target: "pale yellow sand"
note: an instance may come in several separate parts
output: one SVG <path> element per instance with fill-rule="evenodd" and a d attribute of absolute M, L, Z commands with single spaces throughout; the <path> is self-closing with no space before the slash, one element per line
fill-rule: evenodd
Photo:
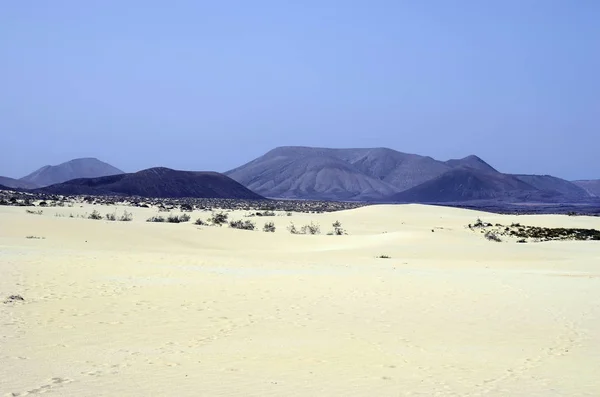
<path fill-rule="evenodd" d="M 411 396 L 600 396 L 600 242 L 493 243 L 464 227 L 478 218 L 494 223 L 600 228 L 600 218 L 556 216 L 501 216 L 448 208 L 419 206 L 377 206 L 330 214 L 295 214 L 291 217 L 253 218 L 259 227 L 271 219 L 279 227 L 275 234 L 181 224 L 157 224 L 144 222 L 156 209 L 133 209 L 134 221 L 128 223 L 54 217 L 55 213 L 111 212 L 108 207 L 76 206 L 72 208 L 47 208 L 42 216 L 26 214 L 24 208 L 0 207 L 0 299 L 15 293 L 25 297 L 25 303 L 0 304 L 0 395 L 14 396 L 41 393 L 64 396 Z M 330 230 L 330 223 L 340 219 L 349 236 L 315 236 L 291 235 L 284 229 L 292 219 L 298 226 L 315 220 L 324 233 Z M 209 212 L 195 212 L 192 218 L 208 218 Z M 377 255 L 389 255 L 392 259 L 376 259 Z M 25 239 L 29 234 L 46 239 Z M 247 219 L 237 212 L 233 219 Z"/>

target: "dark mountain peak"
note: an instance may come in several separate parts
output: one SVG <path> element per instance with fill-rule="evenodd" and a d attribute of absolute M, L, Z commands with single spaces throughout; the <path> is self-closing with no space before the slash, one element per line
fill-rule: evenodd
<path fill-rule="evenodd" d="M 123 174 L 123 171 L 116 168 L 111 165 L 92 157 L 85 158 L 77 158 L 54 166 L 50 165 L 45 166 L 20 179 L 38 186 L 48 186 L 53 184 L 65 182 L 69 180 L 81 178 L 92 178 L 111 175 Z"/>
<path fill-rule="evenodd" d="M 250 199 L 255 200 L 264 198 L 224 175 L 214 172 L 179 171 L 164 167 L 157 167 L 139 171 L 135 173 L 111 175 L 93 178 L 79 178 L 35 190 L 46 193 L 69 195 L 118 195 L 160 198 L 213 198 L 236 199 Z"/>

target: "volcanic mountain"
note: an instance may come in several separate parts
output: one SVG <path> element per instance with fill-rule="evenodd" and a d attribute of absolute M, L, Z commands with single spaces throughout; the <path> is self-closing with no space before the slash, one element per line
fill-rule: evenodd
<path fill-rule="evenodd" d="M 161 198 L 208 198 L 251 199 L 256 200 L 264 198 L 221 173 L 211 172 L 180 171 L 162 167 L 143 170 L 135 173 L 120 174 L 95 178 L 80 178 L 34 190 L 38 192 L 67 195 L 111 195 L 134 196 Z"/>
<path fill-rule="evenodd" d="M 553 202 L 586 200 L 592 197 L 586 190 L 568 181 L 549 176 L 503 174 L 475 155 L 444 161 L 439 161 L 427 156 L 404 153 L 386 148 L 367 148 L 341 149 L 287 146 L 275 148 L 264 155 L 224 174 L 263 196 L 277 198 L 409 202 L 447 202 L 473 200 L 500 200 L 549 201 Z"/>

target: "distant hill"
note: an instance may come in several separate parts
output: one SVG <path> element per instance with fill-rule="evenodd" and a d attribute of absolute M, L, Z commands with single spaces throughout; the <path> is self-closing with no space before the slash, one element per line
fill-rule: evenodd
<path fill-rule="evenodd" d="M 451 170 L 422 184 L 391 196 L 388 201 L 399 202 L 418 202 L 433 203 L 454 202 L 474 200 L 492 200 L 505 199 L 509 197 L 522 197 L 537 193 L 537 189 L 513 176 L 495 172 L 488 172 L 466 167 L 459 167 Z"/>
<path fill-rule="evenodd" d="M 76 179 L 34 190 L 38 192 L 67 195 L 119 195 L 161 198 L 219 198 L 242 199 L 263 199 L 263 197 L 251 191 L 237 182 L 222 174 L 214 172 L 204 172 L 182 171 L 159 167 L 147 169 L 134 173 L 122 174 L 93 178 L 86 178 Z"/>
<path fill-rule="evenodd" d="M 420 184 L 449 170 L 451 166 L 428 157 L 398 152 L 387 148 L 359 149 L 338 149 L 303 147 L 279 147 L 248 163 L 224 173 L 259 194 L 269 197 L 276 197 L 310 199 L 331 199 L 370 200 L 378 199 Z"/>
<path fill-rule="evenodd" d="M 597 197 L 600 197 L 600 179 L 598 180 L 581 180 L 573 181 L 574 184 L 584 189 L 589 193 Z"/>
<path fill-rule="evenodd" d="M 113 175 L 123 174 L 124 172 L 110 165 L 95 158 L 79 158 L 54 166 L 47 165 L 20 179 L 22 181 L 27 182 L 42 187 L 64 182 L 74 179 L 83 178 L 92 178 Z"/>
<path fill-rule="evenodd" d="M 224 173 L 248 188 L 264 196 L 278 198 L 378 201 L 429 202 L 444 202 L 478 200 L 521 200 L 525 202 L 568 202 L 590 199 L 591 195 L 584 189 L 568 181 L 549 176 L 503 174 L 475 155 L 444 161 L 439 161 L 427 156 L 404 153 L 386 148 L 367 148 L 339 149 L 295 146 L 277 147 L 249 163 Z"/>
<path fill-rule="evenodd" d="M 586 199 L 591 197 L 590 193 L 583 188 L 572 182 L 548 175 L 522 175 L 518 174 L 513 176 L 541 191 L 551 191 L 560 193 L 564 198 L 564 200 L 576 200 Z"/>
<path fill-rule="evenodd" d="M 39 186 L 29 182 L 7 177 L 4 177 L 0 176 L 0 185 L 1 185 L 7 188 L 27 189 L 31 189 L 39 187 Z"/>
<path fill-rule="evenodd" d="M 359 169 L 350 163 L 339 158 L 333 151 L 326 149 L 293 148 L 287 147 L 273 150 L 253 161 L 240 167 L 224 173 L 228 176 L 254 191 L 266 197 L 343 200 L 349 200 L 368 199 L 392 194 L 396 189 L 385 182 L 365 174 Z"/>

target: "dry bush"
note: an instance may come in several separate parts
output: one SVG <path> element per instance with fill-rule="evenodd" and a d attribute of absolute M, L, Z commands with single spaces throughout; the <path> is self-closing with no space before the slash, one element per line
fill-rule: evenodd
<path fill-rule="evenodd" d="M 272 222 L 268 222 L 264 224 L 263 229 L 264 232 L 275 232 L 276 230 L 275 224 Z"/>
<path fill-rule="evenodd" d="M 244 221 L 238 220 L 234 221 L 229 222 L 229 227 L 232 228 L 244 230 L 254 230 L 255 228 L 255 224 L 249 220 Z"/>

